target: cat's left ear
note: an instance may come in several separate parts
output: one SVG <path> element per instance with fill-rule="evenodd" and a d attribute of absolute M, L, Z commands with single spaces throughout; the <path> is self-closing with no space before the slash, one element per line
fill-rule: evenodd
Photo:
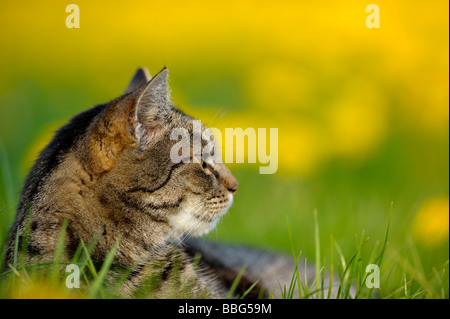
<path fill-rule="evenodd" d="M 132 92 L 136 90 L 146 84 L 151 80 L 151 76 L 147 68 L 143 67 L 138 69 L 123 94 L 127 94 Z"/>

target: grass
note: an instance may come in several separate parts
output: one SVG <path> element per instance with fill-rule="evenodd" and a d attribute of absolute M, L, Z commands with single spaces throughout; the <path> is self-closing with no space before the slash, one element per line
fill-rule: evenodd
<path fill-rule="evenodd" d="M 307 6 L 300 2 L 268 2 L 258 6 L 240 5 L 239 9 L 211 10 L 202 3 L 163 7 L 148 3 L 113 5 L 110 14 L 102 16 L 103 4 L 89 4 L 87 27 L 75 32 L 64 27 L 64 16 L 59 6 L 21 6 L 11 2 L 3 7 L 0 14 L 9 34 L 1 37 L 3 66 L 0 84 L 0 249 L 13 222 L 23 179 L 37 150 L 46 143 L 48 133 L 62 122 L 92 105 L 110 100 L 122 92 L 137 66 L 148 66 L 153 75 L 165 64 L 170 68 L 174 103 L 207 125 L 222 127 L 279 127 L 279 172 L 273 176 L 258 175 L 258 165 L 244 164 L 229 166 L 240 183 L 234 206 L 208 238 L 215 240 L 246 244 L 287 253 L 294 251 L 293 258 L 310 261 L 319 276 L 306 283 L 303 273 L 295 273 L 295 287 L 300 280 L 307 292 L 324 299 L 329 295 L 321 289 L 327 282 L 327 275 L 349 282 L 358 290 L 367 277 L 365 266 L 371 262 L 380 263 L 381 289 L 371 296 L 383 298 L 448 296 L 448 270 L 449 248 L 448 234 L 431 246 L 413 235 L 412 226 L 423 203 L 435 197 L 449 198 L 448 63 L 448 2 L 424 6 L 386 1 L 386 12 L 399 12 L 391 22 L 397 27 L 372 30 L 364 28 L 364 8 L 356 1 L 340 5 L 315 2 Z M 79 258 L 89 286 L 95 277 L 84 249 L 80 247 Z M 324 20 L 322 15 L 331 12 L 341 18 L 337 22 Z M 140 26 L 150 14 L 156 19 L 148 28 Z M 333 25 L 331 41 L 317 41 L 330 38 L 330 29 L 322 24 Z M 153 25 L 171 25 L 155 32 Z M 395 205 L 389 224 L 389 211 L 392 200 Z M 285 215 L 289 220 L 291 236 L 287 234 Z M 292 287 L 286 286 L 286 298 L 292 295 Z M 367 297 L 369 292 L 360 288 L 360 297 Z M 384 243 L 388 223 L 390 227 L 388 241 Z M 341 288 L 342 297 L 346 295 L 346 285 Z M 105 19 L 92 19 L 97 13 Z M 415 53 L 405 55 L 406 48 Z M 95 54 L 91 52 L 108 52 L 112 54 Z"/>
<path fill-rule="evenodd" d="M 259 242 L 259 246 L 268 247 L 276 251 L 290 251 L 295 264 L 313 262 L 316 274 L 313 280 L 308 282 L 307 275 L 296 268 L 288 285 L 278 285 L 283 299 L 302 298 L 406 298 L 449 298 L 449 275 L 448 242 L 432 253 L 417 245 L 404 225 L 408 217 L 406 203 L 411 196 L 399 197 L 400 205 L 391 205 L 387 213 L 365 196 L 374 191 L 371 187 L 365 192 L 353 187 L 341 187 L 335 191 L 335 196 L 315 198 L 322 203 L 318 208 L 313 208 L 314 196 L 310 196 L 317 188 L 313 186 L 304 187 L 301 183 L 287 179 L 283 181 L 273 179 L 263 180 L 251 172 L 237 171 L 238 179 L 242 181 L 239 195 L 230 212 L 212 233 L 209 238 L 252 244 Z M 27 241 L 14 243 L 14 263 L 0 275 L 0 298 L 17 298 L 38 296 L 52 298 L 115 298 L 117 289 L 128 274 L 123 275 L 113 288 L 105 283 L 105 275 L 109 270 L 117 245 L 108 255 L 100 269 L 96 269 L 90 257 L 95 241 L 80 245 L 71 262 L 79 265 L 82 284 L 82 289 L 67 289 L 64 284 L 67 275 L 64 270 L 67 264 L 61 262 L 64 233 L 63 226 L 55 260 L 51 263 L 24 266 L 20 251 L 26 251 Z M 11 167 L 5 152 L 2 148 L 1 165 L 2 184 L 0 188 L 0 235 L 1 260 L 4 256 L 6 233 L 13 221 L 14 209 L 18 199 Z M 380 270 L 380 288 L 368 288 L 365 284 L 371 273 L 365 271 L 368 264 L 376 264 Z M 150 278 L 147 287 L 136 294 L 136 299 L 152 295 L 152 288 L 157 284 L 158 278 Z M 285 211 L 284 219 L 281 214 L 265 214 L 263 218 L 255 218 L 260 211 Z M 189 283 L 184 281 L 182 295 L 177 297 L 190 298 Z M 231 298 L 244 269 L 237 277 L 229 292 Z M 324 182 L 334 188 L 338 179 L 334 178 Z M 297 197 L 300 192 L 306 194 L 300 207 Z M 244 225 L 246 232 L 236 232 L 236 224 Z M 349 194 L 364 199 L 356 205 Z M 280 190 L 285 194 L 283 201 L 277 200 Z M 256 198 L 266 198 L 265 202 L 251 201 Z M 242 298 L 252 290 L 248 289 L 242 296 L 238 295 L 233 297 Z M 354 212 L 363 207 L 364 214 Z M 367 231 L 360 225 L 369 226 Z M 331 283 L 332 289 L 326 289 Z"/>
<path fill-rule="evenodd" d="M 388 240 L 393 210 L 392 202 L 383 244 L 380 249 L 376 246 L 367 260 L 363 260 L 362 253 L 365 244 L 369 239 L 365 237 L 363 232 L 357 241 L 357 250 L 348 261 L 343 254 L 341 249 L 331 235 L 330 240 L 331 262 L 322 264 L 320 256 L 319 227 L 317 219 L 317 211 L 314 211 L 314 218 L 316 262 L 315 264 L 316 276 L 313 282 L 308 284 L 306 272 L 302 282 L 298 269 L 301 252 L 296 258 L 292 240 L 292 235 L 288 219 L 286 219 L 289 238 L 291 242 L 291 247 L 296 267 L 288 288 L 279 286 L 283 299 L 294 299 L 294 288 L 297 284 L 298 298 L 308 298 L 329 299 L 333 297 L 338 299 L 385 298 L 407 299 L 422 298 L 444 299 L 448 298 L 448 283 L 449 261 L 445 261 L 438 269 L 433 268 L 433 274 L 428 275 L 424 273 L 414 243 L 410 240 L 410 249 L 413 259 L 413 263 L 409 262 L 388 245 Z M 380 269 L 379 274 L 382 274 L 378 286 L 371 285 L 370 275 L 375 274 L 362 265 L 372 265 Z M 339 270 L 339 284 L 337 288 L 333 281 L 333 277 L 335 266 L 333 256 L 334 246 L 338 253 L 337 269 Z M 328 287 L 324 285 L 325 272 L 329 277 Z M 386 251 L 390 257 L 383 263 Z"/>
<path fill-rule="evenodd" d="M 427 298 L 448 298 L 448 278 L 449 264 L 448 259 L 441 267 L 433 268 L 433 272 L 430 276 L 423 272 L 420 259 L 414 245 L 410 241 L 411 262 L 388 245 L 388 241 L 393 205 L 392 205 L 382 246 L 373 250 L 368 259 L 364 260 L 362 253 L 368 240 L 363 233 L 357 240 L 356 250 L 350 258 L 346 258 L 337 242 L 330 235 L 330 248 L 331 254 L 329 263 L 321 262 L 321 248 L 319 238 L 319 226 L 316 210 L 314 214 L 315 243 L 316 259 L 315 265 L 316 273 L 313 282 L 308 282 L 306 271 L 301 275 L 298 267 L 300 262 L 307 262 L 307 258 L 301 259 L 302 252 L 296 253 L 294 246 L 293 237 L 288 218 L 286 216 L 287 234 L 291 243 L 291 252 L 296 266 L 288 287 L 279 285 L 281 299 L 306 298 L 316 298 L 323 299 L 336 298 L 341 299 L 358 298 L 398 298 L 402 299 Z M 83 241 L 70 263 L 64 263 L 60 262 L 64 240 L 66 221 L 62 227 L 55 259 L 53 263 L 29 265 L 25 266 L 18 255 L 19 247 L 18 240 L 14 244 L 14 260 L 9 270 L 0 274 L 0 298 L 29 297 L 34 293 L 41 297 L 48 298 L 64 298 L 68 297 L 85 298 L 118 298 L 113 289 L 108 288 L 105 282 L 105 277 L 110 268 L 119 243 L 119 239 L 108 254 L 98 272 L 91 259 L 90 254 L 95 244 L 95 240 L 86 245 Z M 69 264 L 78 264 L 83 282 L 82 289 L 67 289 L 64 284 L 66 276 L 64 269 Z M 370 273 L 364 271 L 364 265 L 373 264 L 380 268 L 381 275 L 379 288 L 368 287 L 366 283 Z M 242 296 L 233 294 L 246 268 L 245 265 L 238 274 L 229 291 L 227 298 L 243 298 L 253 289 L 257 282 L 252 285 Z M 174 291 L 174 298 L 190 298 L 185 278 L 181 297 Z M 149 285 L 150 289 L 141 291 L 138 297 L 151 296 L 154 285 Z M 338 269 L 339 286 L 333 281 L 334 269 Z M 329 276 L 329 285 L 324 285 L 325 273 Z M 115 284 L 119 285 L 126 278 L 126 274 Z M 337 260 L 333 259 L 334 246 L 337 252 Z M 47 295 L 42 295 L 42 291 L 52 291 Z M 149 278 L 153 282 L 159 278 Z M 26 247 L 21 247 L 22 251 L 26 251 Z"/>

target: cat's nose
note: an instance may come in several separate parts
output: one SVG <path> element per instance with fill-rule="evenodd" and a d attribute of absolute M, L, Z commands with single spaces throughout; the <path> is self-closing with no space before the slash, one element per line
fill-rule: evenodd
<path fill-rule="evenodd" d="M 226 187 L 228 191 L 234 195 L 237 191 L 238 183 L 236 179 L 229 170 L 223 163 L 218 164 L 216 163 L 208 163 L 204 162 L 204 168 L 212 172 L 221 183 Z"/>
<path fill-rule="evenodd" d="M 220 179 L 223 184 L 227 189 L 228 191 L 234 195 L 237 191 L 238 185 L 238 183 L 236 179 L 225 165 L 221 164 L 219 167 L 219 173 Z"/>
<path fill-rule="evenodd" d="M 227 178 L 225 182 L 225 186 L 227 187 L 228 191 L 230 191 L 234 196 L 237 191 L 238 185 L 238 183 L 235 177 L 230 173 L 229 177 Z"/>

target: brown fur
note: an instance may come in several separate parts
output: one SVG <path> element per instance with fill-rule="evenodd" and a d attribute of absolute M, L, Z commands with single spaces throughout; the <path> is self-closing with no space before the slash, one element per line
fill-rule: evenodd
<path fill-rule="evenodd" d="M 170 297 L 169 279 L 176 260 L 182 266 L 176 289 L 179 293 L 185 279 L 193 283 L 192 296 L 223 297 L 224 291 L 216 280 L 193 267 L 191 260 L 182 249 L 173 244 L 188 233 L 199 234 L 208 232 L 229 207 L 238 183 L 222 163 L 172 163 L 169 157 L 170 149 L 176 141 L 170 140 L 170 133 L 173 128 L 179 127 L 186 128 L 192 136 L 192 119 L 175 108 L 170 102 L 167 84 L 167 70 L 165 69 L 150 80 L 146 72 L 139 71 L 124 95 L 106 104 L 97 106 L 76 116 L 71 122 L 59 130 L 52 141 L 42 152 L 25 183 L 15 223 L 11 229 L 9 244 L 13 244 L 19 227 L 19 239 L 23 240 L 28 211 L 31 227 L 28 243 L 27 263 L 53 261 L 62 224 L 68 220 L 63 261 L 70 261 L 81 240 L 88 242 L 97 236 L 98 242 L 92 254 L 95 265 L 101 265 L 106 255 L 120 237 L 120 243 L 107 281 L 113 283 L 122 270 L 138 267 L 123 285 L 121 292 L 123 296 L 132 296 L 148 275 L 159 274 L 157 268 L 166 269 L 160 276 L 165 280 L 155 289 L 154 297 Z M 7 256 L 7 262 L 12 263 L 13 251 L 10 247 Z"/>

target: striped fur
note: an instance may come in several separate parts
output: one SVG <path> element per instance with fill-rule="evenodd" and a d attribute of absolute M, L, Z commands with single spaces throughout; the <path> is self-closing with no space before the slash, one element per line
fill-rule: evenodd
<path fill-rule="evenodd" d="M 160 298 L 181 297 L 188 284 L 190 297 L 220 298 L 225 296 L 228 288 L 237 273 L 238 264 L 227 264 L 214 257 L 214 263 L 205 263 L 203 258 L 199 269 L 192 262 L 196 252 L 209 253 L 208 249 L 191 240 L 184 246 L 179 244 L 185 237 L 205 234 L 214 227 L 219 219 L 231 206 L 238 182 L 222 163 L 174 163 L 169 159 L 170 150 L 176 141 L 169 140 L 172 128 L 185 128 L 193 135 L 192 118 L 172 106 L 167 83 L 167 68 L 152 78 L 146 70 L 139 70 L 123 95 L 108 103 L 96 106 L 79 114 L 57 131 L 53 139 L 41 153 L 26 180 L 22 192 L 15 223 L 11 228 L 9 239 L 10 248 L 7 254 L 7 263 L 12 263 L 13 255 L 12 244 L 19 228 L 19 241 L 23 241 L 28 213 L 31 231 L 28 241 L 27 263 L 43 263 L 53 261 L 62 224 L 68 220 L 63 261 L 70 261 L 81 240 L 86 243 L 95 238 L 99 239 L 92 253 L 94 264 L 100 267 L 106 256 L 120 237 L 120 242 L 107 282 L 114 286 L 116 280 L 129 270 L 129 276 L 118 292 L 125 297 L 135 297 L 148 282 L 148 278 L 158 278 L 149 296 Z M 237 291 L 245 291 L 257 278 L 247 272 Z M 262 285 L 258 285 L 249 296 L 256 296 Z M 244 256 L 239 253 L 236 258 Z"/>

